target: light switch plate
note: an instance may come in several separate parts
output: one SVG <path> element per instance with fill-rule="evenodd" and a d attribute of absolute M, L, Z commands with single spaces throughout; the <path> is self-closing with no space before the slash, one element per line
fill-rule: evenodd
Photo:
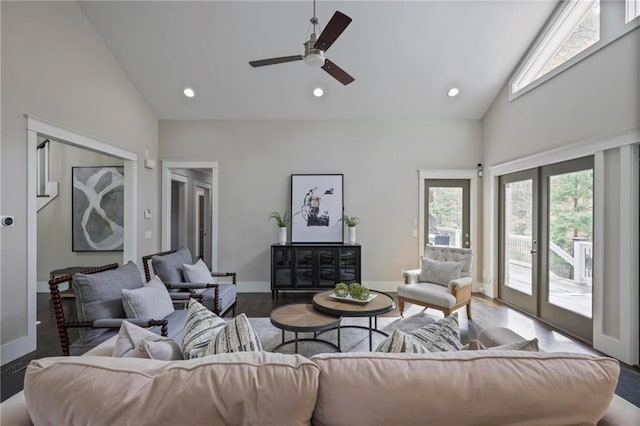
<path fill-rule="evenodd" d="M 152 231 L 145 231 L 144 235 L 145 237 L 145 239 L 151 239 L 152 237 Z"/>

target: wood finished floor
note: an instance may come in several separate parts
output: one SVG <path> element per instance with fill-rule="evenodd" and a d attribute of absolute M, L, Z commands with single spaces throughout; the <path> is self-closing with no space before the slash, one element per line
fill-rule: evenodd
<path fill-rule="evenodd" d="M 498 326 L 507 327 L 528 339 L 537 337 L 542 350 L 549 352 L 576 352 L 592 354 L 599 354 L 594 349 L 553 329 L 547 325 L 500 302 L 481 295 L 474 295 L 472 302 L 473 326 L 477 329 Z M 47 356 L 62 356 L 53 309 L 48 294 L 37 294 L 37 319 L 41 322 L 37 327 L 37 350 L 2 367 L 2 376 L 0 380 L 1 401 L 22 390 L 25 370 L 14 374 L 8 374 L 14 366 Z M 244 313 L 250 317 L 268 317 L 274 307 L 289 303 L 310 303 L 314 293 L 280 293 L 276 301 L 268 293 L 242 293 L 238 294 L 237 313 Z M 459 314 L 461 330 L 468 330 L 469 324 L 463 309 Z M 407 305 L 405 317 L 422 311 L 423 307 Z M 65 312 L 74 311 L 74 299 L 64 299 Z M 444 316 L 439 311 L 427 310 L 436 319 Z M 382 316 L 398 317 L 400 312 L 396 309 Z M 71 334 L 71 342 L 77 337 Z M 389 293 L 395 297 L 396 293 Z"/>

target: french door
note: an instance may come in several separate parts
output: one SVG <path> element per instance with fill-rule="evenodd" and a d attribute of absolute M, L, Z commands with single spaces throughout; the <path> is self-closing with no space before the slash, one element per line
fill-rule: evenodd
<path fill-rule="evenodd" d="M 592 341 L 593 189 L 593 157 L 588 157 L 506 175 L 500 177 L 500 231 L 499 260 L 500 264 L 499 297 L 504 300 L 538 317 L 587 341 Z"/>
<path fill-rule="evenodd" d="M 425 179 L 425 240 L 428 244 L 461 248 L 470 248 L 470 179 Z"/>

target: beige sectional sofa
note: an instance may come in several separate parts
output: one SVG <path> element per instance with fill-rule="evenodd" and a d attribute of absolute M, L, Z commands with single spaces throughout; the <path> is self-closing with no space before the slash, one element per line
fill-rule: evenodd
<path fill-rule="evenodd" d="M 218 355 L 185 361 L 166 361 L 110 357 L 114 342 L 113 338 L 81 357 L 55 357 L 34 361 L 27 372 L 24 390 L 0 405 L 1 425 L 206 425 L 239 424 L 282 425 L 471 425 L 475 424 L 490 425 L 631 425 L 640 424 L 640 409 L 613 394 L 619 373 L 619 363 L 611 358 L 564 353 L 540 353 L 509 351 L 467 351 L 419 354 L 348 353 L 318 355 L 308 359 L 301 356 L 262 352 L 248 352 Z M 503 343 L 499 333 L 486 337 L 485 343 Z"/>

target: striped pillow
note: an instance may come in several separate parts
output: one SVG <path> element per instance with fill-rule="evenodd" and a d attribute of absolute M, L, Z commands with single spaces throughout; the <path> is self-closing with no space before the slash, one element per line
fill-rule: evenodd
<path fill-rule="evenodd" d="M 210 343 L 206 349 L 205 355 L 211 355 L 223 353 L 251 351 L 262 351 L 262 345 L 256 333 L 245 314 L 240 314 L 234 318 L 224 327 L 220 331 Z"/>
<path fill-rule="evenodd" d="M 409 334 L 415 338 L 430 352 L 435 352 L 456 351 L 462 348 L 459 331 L 458 315 L 457 312 L 449 316 L 427 325 L 414 331 Z"/>
<path fill-rule="evenodd" d="M 428 353 L 428 351 L 413 337 L 399 330 L 395 330 L 392 335 L 388 337 L 377 347 L 376 352 L 399 353 Z"/>
<path fill-rule="evenodd" d="M 198 358 L 206 355 L 207 346 L 214 340 L 216 336 L 224 327 L 228 323 L 195 300 L 191 299 L 188 306 L 188 310 L 184 328 L 183 339 L 183 351 L 185 359 Z"/>

